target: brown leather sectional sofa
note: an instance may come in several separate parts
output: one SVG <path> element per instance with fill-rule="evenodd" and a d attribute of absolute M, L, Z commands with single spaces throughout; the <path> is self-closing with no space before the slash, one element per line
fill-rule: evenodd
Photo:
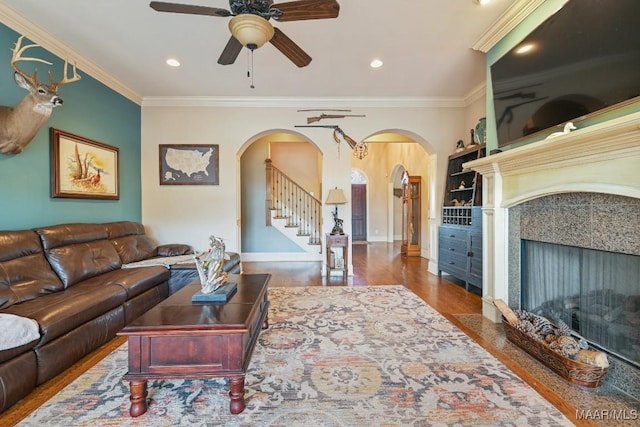
<path fill-rule="evenodd" d="M 181 269 L 173 278 L 170 270 L 162 266 L 121 269 L 123 264 L 160 256 L 169 256 L 193 253 L 191 246 L 178 244 L 157 246 L 145 233 L 142 224 L 127 221 L 101 224 L 89 223 L 64 224 L 19 231 L 0 231 L 0 312 L 33 319 L 38 322 L 40 338 L 18 347 L 0 351 L 0 413 L 28 394 L 32 389 L 59 374 L 88 353 L 112 339 L 121 328 L 169 295 L 171 281 L 172 293 L 198 276 L 194 268 Z M 239 255 L 233 253 L 224 270 L 239 273 Z"/>

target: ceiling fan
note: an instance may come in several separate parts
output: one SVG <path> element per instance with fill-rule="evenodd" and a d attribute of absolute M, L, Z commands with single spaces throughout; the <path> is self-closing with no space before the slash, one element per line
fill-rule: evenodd
<path fill-rule="evenodd" d="M 232 34 L 217 62 L 222 65 L 233 64 L 238 56 L 243 46 L 253 50 L 258 48 L 268 41 L 296 65 L 301 68 L 311 63 L 311 57 L 279 29 L 272 26 L 269 20 L 273 19 L 279 22 L 303 20 L 337 18 L 340 7 L 336 0 L 300 0 L 274 4 L 272 0 L 229 0 L 230 10 L 213 7 L 153 1 L 149 5 L 154 11 L 223 17 L 232 17 L 229 23 L 229 27 Z"/>

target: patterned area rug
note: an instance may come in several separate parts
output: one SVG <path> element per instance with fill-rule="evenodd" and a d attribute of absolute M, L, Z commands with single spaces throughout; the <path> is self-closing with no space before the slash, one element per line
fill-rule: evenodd
<path fill-rule="evenodd" d="M 247 407 L 243 413 L 234 416 L 229 413 L 228 384 L 226 380 L 193 380 L 149 381 L 149 408 L 147 413 L 137 418 L 129 418 L 129 384 L 121 379 L 127 368 L 126 343 L 64 389 L 20 424 L 30 426 L 219 426 L 548 426 L 573 425 L 561 413 L 497 360 L 413 293 L 402 286 L 372 286 L 368 287 L 288 287 L 270 289 L 269 329 L 261 332 L 245 381 Z"/>

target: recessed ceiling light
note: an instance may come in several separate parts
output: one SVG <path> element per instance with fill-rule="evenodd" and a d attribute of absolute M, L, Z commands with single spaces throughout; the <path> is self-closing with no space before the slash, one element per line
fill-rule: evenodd
<path fill-rule="evenodd" d="M 380 68 L 383 64 L 383 62 L 379 59 L 374 59 L 370 64 L 371 67 L 374 68 Z"/>
<path fill-rule="evenodd" d="M 171 66 L 172 67 L 178 67 L 181 65 L 179 61 L 177 59 L 173 58 L 170 58 L 166 60 L 167 65 Z"/>
<path fill-rule="evenodd" d="M 486 5 L 486 4 L 490 3 L 491 0 L 474 0 L 475 3 L 479 5 Z"/>
<path fill-rule="evenodd" d="M 529 43 L 522 45 L 515 50 L 515 53 L 520 54 L 525 54 L 532 51 L 535 47 L 536 46 L 532 43 Z"/>

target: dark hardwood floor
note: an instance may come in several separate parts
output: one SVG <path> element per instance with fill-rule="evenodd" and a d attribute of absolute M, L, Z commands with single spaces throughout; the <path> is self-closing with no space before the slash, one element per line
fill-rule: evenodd
<path fill-rule="evenodd" d="M 345 281 L 340 272 L 328 278 L 321 276 L 321 262 L 265 262 L 243 263 L 243 273 L 269 272 L 272 276 L 269 286 L 320 286 L 397 285 L 401 284 L 410 289 L 430 305 L 445 315 L 464 314 L 481 314 L 481 299 L 479 295 L 465 291 L 463 287 L 428 273 L 428 260 L 420 257 L 406 257 L 400 255 L 400 243 L 393 244 L 381 243 L 359 244 L 352 246 L 352 258 L 354 274 Z"/>
<path fill-rule="evenodd" d="M 460 328 L 540 393 L 577 425 L 601 425 L 588 420 L 576 420 L 576 407 L 572 395 L 558 389 L 556 383 L 544 380 L 545 376 L 532 373 L 530 365 L 537 362 L 524 353 L 507 345 L 499 326 L 481 317 L 481 296 L 465 290 L 463 286 L 428 272 L 428 260 L 418 257 L 405 257 L 400 254 L 400 244 L 371 243 L 352 245 L 354 275 L 344 280 L 342 276 L 321 277 L 321 262 L 243 262 L 243 273 L 267 272 L 273 275 L 269 286 L 325 286 L 404 285 Z M 38 388 L 24 399 L 0 415 L 0 425 L 14 425 L 125 341 L 125 337 L 118 337 L 86 357 L 62 374 Z"/>

